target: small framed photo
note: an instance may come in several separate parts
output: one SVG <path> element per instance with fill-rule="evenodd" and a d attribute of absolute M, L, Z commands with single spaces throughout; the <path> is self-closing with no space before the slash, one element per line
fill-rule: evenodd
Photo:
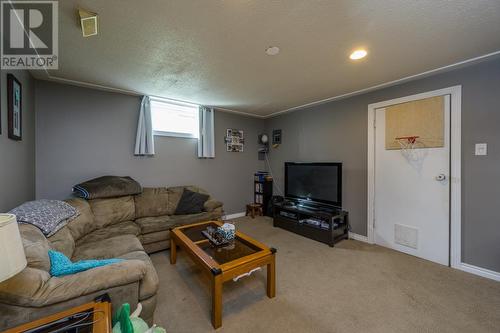
<path fill-rule="evenodd" d="M 226 144 L 227 152 L 243 152 L 244 148 L 244 134 L 243 130 L 233 129 L 227 129 L 226 131 L 226 135 L 225 140 Z"/>
<path fill-rule="evenodd" d="M 7 98 L 8 120 L 8 138 L 19 141 L 22 140 L 22 90 L 21 83 L 11 74 L 7 74 Z"/>

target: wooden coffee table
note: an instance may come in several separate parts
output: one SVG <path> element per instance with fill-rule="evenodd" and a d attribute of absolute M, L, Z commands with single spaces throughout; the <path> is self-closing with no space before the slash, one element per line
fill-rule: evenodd
<path fill-rule="evenodd" d="M 202 267 L 204 272 L 210 276 L 211 281 L 212 303 L 212 324 L 214 328 L 219 328 L 222 324 L 222 287 L 223 283 L 259 267 L 267 266 L 267 296 L 271 298 L 275 297 L 275 257 L 276 249 L 268 247 L 252 238 L 237 231 L 233 245 L 221 248 L 212 246 L 210 242 L 200 233 L 209 226 L 217 227 L 223 224 L 218 221 L 209 221 L 179 227 L 172 229 L 170 237 L 171 264 L 175 264 L 177 255 L 177 246 L 183 249 L 191 256 L 195 263 Z"/>
<path fill-rule="evenodd" d="M 105 333 L 112 333 L 112 320 L 111 303 L 105 301 L 103 302 L 92 302 L 71 308 L 58 313 L 52 314 L 34 321 L 7 330 L 2 333 L 36 332 L 52 332 L 59 329 L 73 325 L 77 328 L 80 323 L 80 328 L 67 329 L 63 332 L 73 332 L 78 330 L 82 332 Z M 88 312 L 90 314 L 87 319 L 83 319 Z"/>

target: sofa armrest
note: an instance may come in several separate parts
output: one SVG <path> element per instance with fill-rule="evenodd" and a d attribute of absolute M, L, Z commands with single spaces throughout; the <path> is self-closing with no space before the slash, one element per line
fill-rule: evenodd
<path fill-rule="evenodd" d="M 102 290 L 131 283 L 140 281 L 146 273 L 146 264 L 139 260 L 125 260 L 125 261 L 91 269 L 75 274 L 58 277 L 51 277 L 47 272 L 37 269 L 27 268 L 17 275 L 10 279 L 0 284 L 0 302 L 21 306 L 40 307 L 76 298 Z"/>
<path fill-rule="evenodd" d="M 223 205 L 223 203 L 219 201 L 212 199 L 208 199 L 204 204 L 204 211 L 209 212 L 211 212 L 217 208 L 222 207 Z"/>

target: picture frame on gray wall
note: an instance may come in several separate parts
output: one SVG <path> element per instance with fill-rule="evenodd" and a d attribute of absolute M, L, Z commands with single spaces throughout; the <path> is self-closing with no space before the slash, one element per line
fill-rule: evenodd
<path fill-rule="evenodd" d="M 20 141 L 22 140 L 22 87 L 20 82 L 16 79 L 14 75 L 8 73 L 7 78 L 7 102 L 8 124 L 8 137 L 13 140 Z"/>

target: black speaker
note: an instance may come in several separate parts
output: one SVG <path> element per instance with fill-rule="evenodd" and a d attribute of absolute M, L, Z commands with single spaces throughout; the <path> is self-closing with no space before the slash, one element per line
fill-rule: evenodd
<path fill-rule="evenodd" d="M 274 211 L 274 205 L 277 203 L 283 202 L 284 200 L 285 199 L 281 196 L 273 196 L 271 200 L 269 200 L 267 207 L 264 207 L 265 211 L 264 210 L 264 215 L 268 216 L 273 217 Z"/>

